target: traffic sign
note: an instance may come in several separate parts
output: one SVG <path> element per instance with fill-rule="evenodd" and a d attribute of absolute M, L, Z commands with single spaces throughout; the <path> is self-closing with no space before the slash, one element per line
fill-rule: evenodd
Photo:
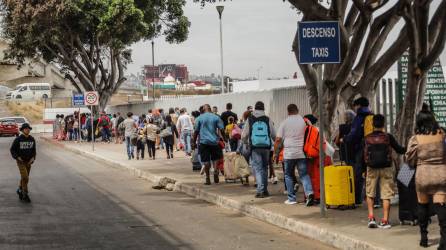
<path fill-rule="evenodd" d="M 84 94 L 74 94 L 72 98 L 73 98 L 73 105 L 78 107 L 79 106 L 84 106 L 85 104 L 84 98 Z"/>
<path fill-rule="evenodd" d="M 95 106 L 99 105 L 99 96 L 97 91 L 88 91 L 90 92 L 85 92 L 85 105 L 91 106 Z"/>
<path fill-rule="evenodd" d="M 340 63 L 341 59 L 340 52 L 340 30 L 338 21 L 306 21 L 304 22 L 298 22 L 298 32 L 299 54 L 299 64 L 332 63 Z"/>

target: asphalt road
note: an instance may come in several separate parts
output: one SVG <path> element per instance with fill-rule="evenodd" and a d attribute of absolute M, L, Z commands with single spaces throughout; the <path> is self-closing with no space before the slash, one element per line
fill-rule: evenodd
<path fill-rule="evenodd" d="M 99 163 L 45 144 L 39 144 L 37 160 L 31 171 L 30 190 L 31 204 L 26 204 L 19 201 L 15 193 L 17 186 L 19 175 L 15 162 L 10 159 L 9 148 L 13 138 L 0 138 L 0 249 L 213 249 L 269 249 L 273 250 L 286 249 L 332 249 L 319 243 L 234 212 L 219 208 L 211 204 L 192 198 L 180 193 L 152 190 L 150 182 L 136 178 L 120 170 L 104 166 Z"/>

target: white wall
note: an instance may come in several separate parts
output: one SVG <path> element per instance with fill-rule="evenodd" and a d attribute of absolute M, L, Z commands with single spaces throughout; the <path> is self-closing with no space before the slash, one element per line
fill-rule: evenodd
<path fill-rule="evenodd" d="M 267 90 L 290 87 L 304 86 L 305 82 L 303 78 L 300 78 L 296 79 L 291 79 L 269 80 L 261 80 L 243 81 L 233 82 L 233 91 L 234 93 L 250 91 Z"/>

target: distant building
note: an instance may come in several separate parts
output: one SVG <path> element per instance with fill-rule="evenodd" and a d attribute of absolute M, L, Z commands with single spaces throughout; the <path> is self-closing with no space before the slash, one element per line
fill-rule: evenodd
<path fill-rule="evenodd" d="M 146 84 L 151 85 L 154 79 L 155 83 L 165 82 L 164 79 L 170 76 L 168 80 L 171 81 L 171 78 L 175 79 L 175 81 L 179 81 L 182 84 L 186 84 L 189 80 L 189 73 L 186 65 L 164 64 L 154 66 L 150 65 L 144 66 L 144 72 Z"/>

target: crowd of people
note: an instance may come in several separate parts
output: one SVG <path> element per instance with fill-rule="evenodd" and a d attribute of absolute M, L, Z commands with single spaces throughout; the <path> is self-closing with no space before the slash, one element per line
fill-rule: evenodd
<path fill-rule="evenodd" d="M 255 198 L 264 198 L 269 196 L 268 183 L 277 184 L 274 165 L 282 164 L 286 197 L 285 204 L 290 205 L 296 204 L 298 189 L 302 185 L 306 207 L 319 203 L 320 197 L 319 140 L 318 119 L 310 114 L 302 116 L 296 104 L 289 104 L 287 108 L 288 117 L 276 127 L 271 119 L 265 114 L 265 104 L 260 101 L 253 106 L 249 106 L 241 117 L 232 111 L 232 103 L 227 103 L 225 111 L 219 114 L 217 107 L 205 104 L 196 111 L 189 112 L 186 108 L 170 108 L 167 113 L 162 109 L 150 109 L 147 114 L 135 115 L 129 111 L 124 119 L 121 114 L 107 115 L 104 111 L 94 120 L 92 128 L 89 115 L 75 113 L 69 117 L 59 116 L 55 123 L 55 138 L 69 140 L 91 140 L 92 131 L 101 136 L 103 142 L 110 143 L 113 137 L 116 143 L 125 143 L 128 160 L 136 159 L 143 160 L 147 148 L 149 159 L 156 159 L 157 149 L 165 149 L 167 160 L 174 157 L 173 150 L 184 151 L 186 156 L 198 154 L 205 185 L 211 185 L 211 175 L 214 183 L 219 183 L 219 176 L 224 170 L 220 165 L 226 151 L 243 155 L 251 167 L 255 182 L 256 191 Z M 421 237 L 420 246 L 427 246 L 427 229 L 432 211 L 438 216 L 442 236 L 439 249 L 445 249 L 446 225 L 446 181 L 445 132 L 438 124 L 434 115 L 426 104 L 417 116 L 415 135 L 411 138 L 407 146 L 401 146 L 393 135 L 386 132 L 385 116 L 378 114 L 373 114 L 367 99 L 363 97 L 354 100 L 353 109 L 345 112 L 344 123 L 340 125 L 336 137 L 333 141 L 323 138 L 324 150 L 326 157 L 323 161 L 326 166 L 333 165 L 335 153 L 332 143 L 339 148 L 339 160 L 352 167 L 354 176 L 355 205 L 360 206 L 365 203 L 368 209 L 368 228 L 391 228 L 389 217 L 391 201 L 395 197 L 397 168 L 392 154 L 405 155 L 405 161 L 412 169 L 416 168 L 414 179 L 417 188 L 411 191 L 417 194 L 418 208 L 415 214 L 420 226 Z M 383 206 L 383 217 L 378 223 L 375 218 L 374 208 Z"/>

